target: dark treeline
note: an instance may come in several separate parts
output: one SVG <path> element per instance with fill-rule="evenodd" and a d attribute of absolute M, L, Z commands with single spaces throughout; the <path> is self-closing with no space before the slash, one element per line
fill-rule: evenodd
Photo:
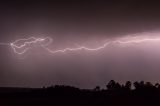
<path fill-rule="evenodd" d="M 120 83 L 113 81 L 115 80 L 111 80 L 107 85 L 106 83 L 106 89 L 102 89 L 98 86 L 97 86 L 93 89 L 81 89 L 70 86 L 58 85 L 48 87 L 38 88 L 9 88 L 1 87 L 0 90 L 0 106 L 51 106 L 49 105 L 56 106 L 118 106 L 135 106 L 139 105 L 143 106 L 150 105 L 160 104 L 160 84 L 156 83 L 157 84 L 153 84 L 149 82 L 145 82 L 143 81 L 131 83 L 132 82 L 128 81 L 124 84 L 118 84 Z"/>

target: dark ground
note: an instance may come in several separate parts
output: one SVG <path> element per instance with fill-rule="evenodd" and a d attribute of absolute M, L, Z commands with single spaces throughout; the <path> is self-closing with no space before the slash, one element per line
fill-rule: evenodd
<path fill-rule="evenodd" d="M 0 106 L 48 106 L 52 105 L 53 106 L 118 106 L 133 106 L 142 105 L 140 106 L 156 105 L 160 104 L 159 97 L 160 99 L 160 86 L 158 83 L 154 85 L 149 82 L 142 82 L 144 81 L 139 82 L 135 82 L 133 83 L 134 89 L 131 89 L 132 84 L 128 81 L 125 85 L 122 85 L 112 80 L 106 85 L 107 89 L 102 89 L 98 86 L 91 90 L 87 89 L 81 89 L 69 86 L 59 85 L 43 88 L 9 88 L 1 87 L 0 90 Z"/>

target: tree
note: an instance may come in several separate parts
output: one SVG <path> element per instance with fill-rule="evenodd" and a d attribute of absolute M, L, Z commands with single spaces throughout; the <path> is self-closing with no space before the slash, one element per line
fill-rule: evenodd
<path fill-rule="evenodd" d="M 106 86 L 108 90 L 120 89 L 121 87 L 121 85 L 117 82 L 116 82 L 113 80 L 109 81 L 109 82 Z"/>
<path fill-rule="evenodd" d="M 114 80 L 110 80 L 108 84 L 106 85 L 107 89 L 113 89 L 116 83 Z"/>
<path fill-rule="evenodd" d="M 100 91 L 100 86 L 97 86 L 93 89 L 96 91 Z"/>
<path fill-rule="evenodd" d="M 156 83 L 155 86 L 156 88 L 160 88 L 160 84 L 158 83 Z"/>
<path fill-rule="evenodd" d="M 131 88 L 132 83 L 129 81 L 128 80 L 125 84 L 124 88 L 125 86 L 125 88 L 130 90 Z"/>
<path fill-rule="evenodd" d="M 134 85 L 135 89 L 143 89 L 145 86 L 144 81 L 139 82 L 135 81 L 137 82 L 134 82 Z"/>

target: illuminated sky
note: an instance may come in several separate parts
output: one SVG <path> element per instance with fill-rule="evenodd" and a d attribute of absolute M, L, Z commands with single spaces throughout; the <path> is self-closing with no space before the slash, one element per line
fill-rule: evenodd
<path fill-rule="evenodd" d="M 160 42 L 160 10 L 159 3 L 145 0 L 136 0 L 116 1 L 112 0 L 104 1 L 98 1 L 94 0 L 88 1 L 76 0 L 68 1 L 62 0 L 58 2 L 45 1 L 41 2 L 38 0 L 33 1 L 21 1 L 1 2 L 0 5 L 1 9 L 0 10 L 1 18 L 0 16 L 0 54 L 1 58 L 0 63 L 0 86 L 10 86 L 33 87 L 39 87 L 57 84 L 62 84 L 71 85 L 83 88 L 92 88 L 97 85 L 104 87 L 107 82 L 112 79 L 121 82 L 129 80 L 133 81 L 138 80 L 142 80 L 154 82 L 160 82 L 159 74 L 160 76 L 160 50 L 159 46 Z M 13 43 L 18 47 L 26 42 L 29 37 L 29 42 L 35 41 L 35 38 L 39 38 L 36 42 L 26 46 L 21 50 L 18 53 L 29 47 L 33 48 L 29 50 L 22 55 L 16 54 L 13 47 L 6 45 L 1 45 L 3 43 Z M 42 46 L 46 44 L 48 49 L 53 51 L 60 50 L 64 50 L 67 48 L 75 49 L 79 51 L 68 50 L 67 52 L 52 53 Z M 101 47 L 105 48 L 97 51 L 87 50 L 90 49 L 97 49 Z M 26 39 L 21 41 L 15 42 L 19 39 Z M 53 40 L 48 45 L 49 39 Z M 47 37 L 44 41 L 43 39 Z"/>

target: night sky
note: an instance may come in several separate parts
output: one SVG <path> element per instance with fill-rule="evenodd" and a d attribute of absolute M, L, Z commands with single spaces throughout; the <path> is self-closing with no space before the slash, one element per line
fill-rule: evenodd
<path fill-rule="evenodd" d="M 62 49 L 68 47 L 74 47 L 78 45 L 83 45 L 91 47 L 102 45 L 105 40 L 119 38 L 127 36 L 145 36 L 145 34 L 150 37 L 155 36 L 160 37 L 160 3 L 155 0 L 102 0 L 64 0 L 50 1 L 30 0 L 22 1 L 17 0 L 13 1 L 0 1 L 0 43 L 7 43 L 14 42 L 15 40 L 23 38 L 47 36 L 53 39 L 52 45 L 52 49 Z M 123 47 L 114 45 L 111 45 L 100 51 L 92 52 L 83 50 L 77 51 L 71 51 L 63 53 L 54 54 L 50 54 L 38 48 L 31 49 L 30 51 L 25 54 L 20 56 L 14 52 L 10 46 L 0 45 L 0 86 L 5 87 L 37 87 L 48 86 L 58 84 L 70 85 L 82 88 L 92 88 L 98 85 L 105 87 L 109 80 L 115 80 L 122 83 L 128 80 L 135 81 L 139 81 L 141 80 L 153 82 L 160 82 L 160 50 L 159 46 L 160 42 L 156 43 L 150 42 L 150 43 L 131 45 Z"/>

